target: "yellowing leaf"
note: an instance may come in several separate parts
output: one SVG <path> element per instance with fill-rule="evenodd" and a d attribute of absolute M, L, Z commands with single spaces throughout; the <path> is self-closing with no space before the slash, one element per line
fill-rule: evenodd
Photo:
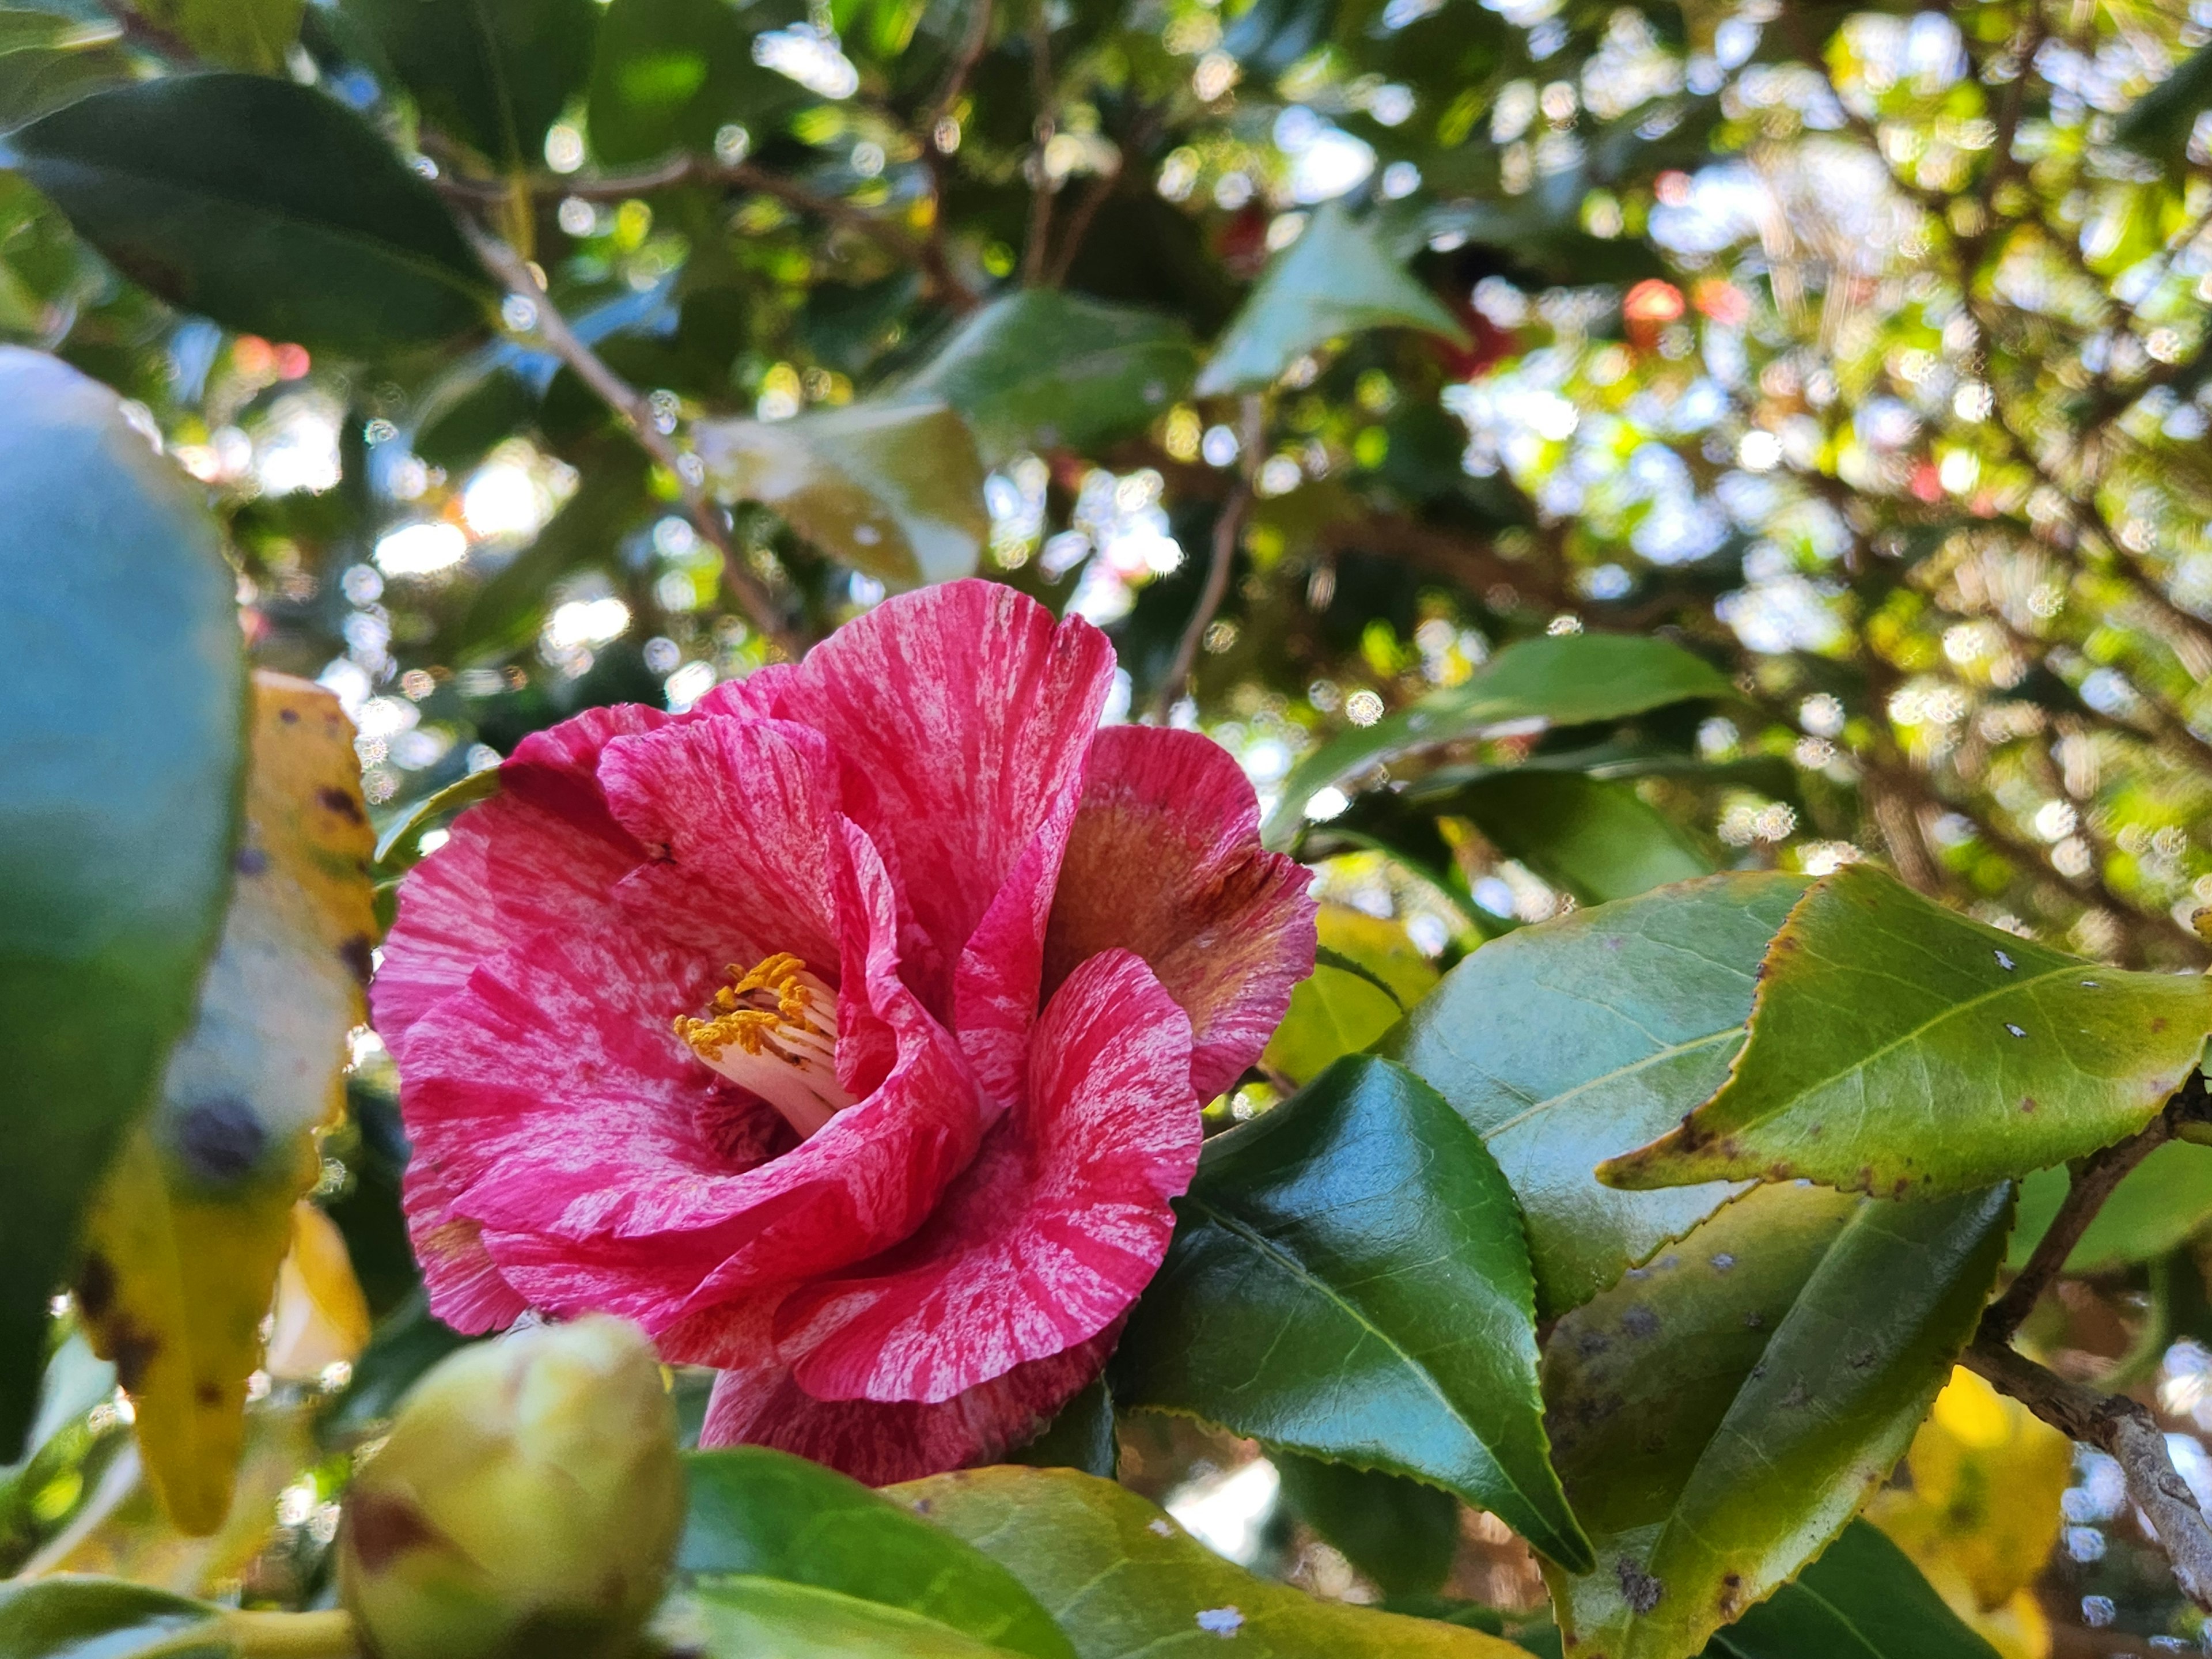
<path fill-rule="evenodd" d="M 251 780 L 233 898 L 191 1030 L 171 1056 L 160 1107 L 127 1146 L 92 1208 L 78 1297 L 95 1350 L 113 1362 L 133 1402 L 148 1481 L 178 1528 L 195 1536 L 214 1531 L 229 1509 L 248 1378 L 261 1362 L 260 1326 L 295 1229 L 292 1209 L 318 1174 L 314 1133 L 339 1107 L 346 1033 L 362 1020 L 371 935 L 370 826 L 361 799 L 350 726 L 331 695 L 306 682 L 263 673 L 254 678 Z"/>
<path fill-rule="evenodd" d="M 1886 1490 L 1869 1507 L 1867 1516 L 1911 1557 L 1956 1611 L 2010 1659 L 2043 1659 L 2050 1635 L 2027 1589 L 2049 1556 L 2061 1526 L 2060 1498 L 2071 1480 L 2072 1448 L 2067 1437 L 1964 1369 L 1956 1369 L 1916 1437 L 1905 1461 L 1910 1488 Z"/>
<path fill-rule="evenodd" d="M 280 1267 L 265 1367 L 279 1381 L 314 1382 L 333 1364 L 350 1364 L 367 1346 L 372 1319 L 340 1230 L 323 1211 L 303 1200 L 293 1206 L 291 1245 Z"/>
<path fill-rule="evenodd" d="M 1308 1081 L 1341 1055 L 1362 1051 L 1398 1022 L 1403 1012 L 1435 987 L 1439 975 L 1397 922 L 1373 917 L 1341 904 L 1322 904 L 1316 921 L 1321 946 L 1370 972 L 1389 992 L 1353 973 L 1325 962 L 1294 989 L 1285 1018 L 1264 1053 L 1265 1064 L 1299 1084 Z"/>

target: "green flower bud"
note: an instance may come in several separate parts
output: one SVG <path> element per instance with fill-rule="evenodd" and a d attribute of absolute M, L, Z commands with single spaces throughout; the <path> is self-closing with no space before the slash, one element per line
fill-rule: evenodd
<path fill-rule="evenodd" d="M 378 1659 L 596 1659 L 625 1651 L 658 1603 L 678 1544 L 686 1504 L 672 1411 L 651 1345 L 631 1323 L 596 1316 L 525 1331 L 455 1353 L 423 1376 L 402 1404 L 387 1441 L 364 1464 L 350 1488 L 339 1544 L 340 1588 L 366 1645 Z"/>

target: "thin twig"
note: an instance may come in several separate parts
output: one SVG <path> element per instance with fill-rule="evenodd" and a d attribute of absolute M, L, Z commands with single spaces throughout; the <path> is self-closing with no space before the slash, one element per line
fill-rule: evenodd
<path fill-rule="evenodd" d="M 940 92 L 931 106 L 923 136 L 926 143 L 933 143 L 934 130 L 939 123 L 953 112 L 975 68 L 987 50 L 993 16 L 993 0 L 971 0 L 968 31 Z"/>
<path fill-rule="evenodd" d="M 2008 1343 L 2045 1292 L 2058 1277 L 2087 1227 L 2118 1186 L 2148 1154 L 2173 1137 L 2173 1121 L 2164 1111 L 2140 1133 L 2090 1155 L 2073 1166 L 2069 1193 L 2024 1267 L 2003 1294 L 1988 1307 L 1981 1322 L 1980 1337 L 1993 1343 Z"/>
<path fill-rule="evenodd" d="M 1077 202 L 1063 232 L 1060 246 L 1042 280 L 1045 285 L 1058 288 L 1066 283 L 1093 220 L 1118 185 L 1121 169 L 1118 165 L 1093 177 Z"/>
<path fill-rule="evenodd" d="M 1056 95 L 1050 60 L 1050 27 L 1043 0 L 1036 0 L 1031 8 L 1029 31 L 1033 95 L 1036 102 L 1030 204 L 1022 263 L 1023 285 L 1034 287 L 1042 281 L 1046 270 L 1054 188 L 1047 164 L 1047 155 L 1056 130 Z"/>
<path fill-rule="evenodd" d="M 1158 723 L 1166 725 L 1193 672 L 1203 641 L 1225 596 L 1243 523 L 1254 497 L 1258 465 L 1258 451 L 1263 437 L 1261 397 L 1254 392 L 1243 399 L 1241 444 L 1242 459 L 1238 482 L 1218 511 L 1213 527 L 1210 562 L 1202 592 L 1180 640 L 1170 668 L 1162 682 L 1156 698 L 1155 711 Z"/>
<path fill-rule="evenodd" d="M 2212 1613 L 2212 1533 L 2192 1492 L 2174 1468 L 2162 1432 L 2148 1407 L 2124 1396 L 2106 1395 L 2059 1376 L 2002 1343 L 1979 1337 L 1963 1355 L 1963 1363 L 2004 1394 L 2020 1401 L 2045 1423 L 2114 1458 L 2123 1471 L 2128 1492 L 2168 1557 L 2179 1589 L 2194 1605 Z"/>
<path fill-rule="evenodd" d="M 622 419 L 641 447 L 674 477 L 689 517 L 697 530 L 722 556 L 726 579 L 757 629 L 794 660 L 805 651 L 806 642 L 781 616 L 770 596 L 746 568 L 721 507 L 705 494 L 696 457 L 686 457 L 659 427 L 649 402 L 619 376 L 575 333 L 541 286 L 531 268 L 512 248 L 462 215 L 457 219 L 485 270 L 507 289 L 532 307 L 536 330 L 544 344 Z"/>

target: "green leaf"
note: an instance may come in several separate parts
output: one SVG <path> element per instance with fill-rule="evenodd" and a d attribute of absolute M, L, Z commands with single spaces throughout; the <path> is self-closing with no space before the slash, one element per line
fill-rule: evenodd
<path fill-rule="evenodd" d="M 1600 1179 L 1631 1189 L 1718 1179 L 1804 1177 L 1858 1191 L 1958 1191 L 2076 1158 L 2140 1129 L 2190 1074 L 2212 1029 L 2212 986 L 2203 976 L 2132 973 L 2089 963 L 1968 920 L 1914 894 L 1875 866 L 1859 863 L 1821 879 L 1802 898 L 1767 952 L 1747 1041 L 1725 1085 L 1672 1133 L 1601 1168 Z"/>
<path fill-rule="evenodd" d="M 137 9 L 149 21 L 171 33 L 209 60 L 237 69 L 276 74 L 284 69 L 287 52 L 298 38 L 303 10 L 303 0 L 139 0 Z"/>
<path fill-rule="evenodd" d="M 95 88 L 132 79 L 131 59 L 119 46 L 119 32 L 111 25 L 83 22 L 49 11 L 33 9 L 0 9 L 0 127 L 12 126 L 74 100 Z"/>
<path fill-rule="evenodd" d="M 2098 1211 L 2068 1259 L 2066 1270 L 2075 1273 L 2095 1272 L 2160 1259 L 2201 1233 L 2212 1220 L 2212 1147 L 2175 1140 L 2154 1150 L 2127 1176 Z M 2015 1268 L 2023 1267 L 2067 1195 L 2071 1180 L 2065 1168 L 2054 1168 L 2031 1174 L 2021 1184 L 2019 1219 L 2009 1249 L 2007 1264 Z"/>
<path fill-rule="evenodd" d="M 1857 1520 L 1795 1580 L 1715 1636 L 1705 1652 L 1713 1659 L 1996 1659 L 1996 1650 L 1957 1617 L 1906 1556 L 1875 1527 Z"/>
<path fill-rule="evenodd" d="M 1285 1498 L 1298 1516 L 1392 1597 L 1437 1590 L 1449 1574 L 1459 1540 L 1459 1506 L 1449 1495 L 1418 1481 L 1278 1451 L 1273 1455 Z"/>
<path fill-rule="evenodd" d="M 1586 902 L 1597 903 L 1634 896 L 1656 887 L 1712 873 L 1712 863 L 1627 783 L 1604 781 L 1571 772 L 1514 769 L 1468 785 L 1455 793 L 1453 809 L 1474 822 L 1499 850 Z"/>
<path fill-rule="evenodd" d="M 2113 131 L 2116 142 L 2141 154 L 2178 166 L 2183 162 L 2197 116 L 2212 104 L 2212 46 L 2200 48 L 2178 65 L 2167 77 L 2141 97 L 2120 116 Z"/>
<path fill-rule="evenodd" d="M 1206 1652 L 1227 1637 L 1239 1659 L 1519 1659 L 1518 1650 L 1479 1632 L 1316 1600 L 1294 1589 L 1255 1577 L 1207 1550 L 1149 1502 L 1122 1486 L 1068 1470 L 1037 1470 L 1007 1467 L 960 1472 L 891 1487 L 886 1492 L 1012 1571 L 1067 1632 L 1080 1659 L 1130 1659 L 1167 1653 Z"/>
<path fill-rule="evenodd" d="M 1105 1479 L 1114 1479 L 1119 1463 L 1119 1446 L 1113 1398 L 1103 1375 L 1075 1395 L 1034 1439 L 1006 1457 L 1006 1462 L 1042 1468 L 1073 1468 Z"/>
<path fill-rule="evenodd" d="M 85 1202 L 131 1127 L 150 1107 L 170 1048 L 190 1018 L 202 969 L 220 930 L 239 818 L 246 688 L 232 574 L 199 494 L 126 422 L 113 393 L 51 358 L 0 348 L 0 1073 L 9 1079 L 0 1115 L 9 1142 L 0 1176 L 6 1249 L 0 1251 L 0 1456 L 11 1459 L 33 1410 L 48 1303 L 70 1269 Z"/>
<path fill-rule="evenodd" d="M 622 164 L 648 161 L 678 149 L 712 153 L 720 128 L 732 123 L 747 125 L 760 137 L 773 118 L 806 100 L 810 95 L 788 78 L 754 62 L 751 47 L 757 33 L 805 17 L 805 8 L 754 0 L 752 4 L 697 3 L 696 0 L 611 0 L 601 21 L 590 83 L 586 116 L 593 153 L 604 163 Z"/>
<path fill-rule="evenodd" d="M 709 488 L 720 500 L 759 501 L 780 513 L 796 532 L 829 555 L 898 589 L 945 581 L 972 574 L 990 528 L 982 494 L 984 473 L 973 440 L 958 416 L 940 404 L 856 404 L 774 422 L 745 420 L 702 423 L 695 429 L 698 452 L 708 469 Z"/>
<path fill-rule="evenodd" d="M 424 856 L 420 839 L 425 832 L 442 825 L 461 811 L 498 793 L 501 777 L 496 766 L 468 774 L 419 800 L 379 837 L 374 849 L 373 872 L 377 881 L 388 881 L 404 874 Z"/>
<path fill-rule="evenodd" d="M 845 1475 L 766 1447 L 690 1454 L 686 1460 L 691 1504 L 678 1559 L 679 1571 L 702 1578 L 738 1573 L 837 1593 L 930 1620 L 975 1642 L 1042 1659 L 1066 1659 L 1072 1652 L 1067 1639 L 1015 1577 L 1001 1566 Z"/>
<path fill-rule="evenodd" d="M 1273 259 L 1217 343 L 1194 389 L 1201 397 L 1266 388 L 1302 356 L 1336 338 L 1382 326 L 1408 326 L 1465 344 L 1465 332 L 1437 299 L 1406 272 L 1376 237 L 1373 226 L 1353 222 L 1340 205 L 1331 202 L 1316 210 L 1297 240 Z"/>
<path fill-rule="evenodd" d="M 704 1654 L 709 1659 L 1002 1659 L 1011 1650 L 983 1642 L 926 1617 L 869 1599 L 774 1578 L 739 1576 L 703 1582 L 678 1599 L 674 1609 L 658 1622 L 659 1632 L 677 1650 Z"/>
<path fill-rule="evenodd" d="M 1620 718 L 1691 698 L 1729 696 L 1734 692 L 1727 679 L 1698 657 L 1667 641 L 1626 635 L 1578 634 L 1530 639 L 1510 645 L 1458 686 L 1432 692 L 1370 726 L 1347 728 L 1299 763 L 1285 780 L 1280 801 L 1267 821 L 1263 836 L 1271 847 L 1286 848 L 1297 836 L 1308 801 L 1322 789 L 1344 782 L 1367 769 L 1415 749 L 1461 740 L 1496 726 L 1529 720 L 1566 725 Z"/>
<path fill-rule="evenodd" d="M 438 341 L 484 321 L 491 292 L 441 204 L 360 118 L 320 93 L 285 81 L 228 73 L 171 77 L 95 93 L 21 128 L 12 137 L 20 169 L 52 200 L 81 234 L 127 275 L 168 301 L 239 330 L 364 356 L 393 346 Z"/>
<path fill-rule="evenodd" d="M 1401 1067 L 1369 1056 L 1342 1060 L 1289 1102 L 1207 1144 L 1163 1267 L 1133 1313 L 1115 1362 L 1116 1397 L 1125 1404 L 1187 1413 L 1291 1450 L 1429 1481 L 1494 1512 L 1554 1559 L 1587 1564 L 1589 1548 L 1560 1493 L 1539 1413 L 1532 1278 L 1518 1211 L 1504 1179 L 1479 1139 L 1434 1091 Z"/>
<path fill-rule="evenodd" d="M 1546 1569 L 1569 1644 L 1613 1659 L 1687 1659 L 1718 1629 L 1773 1592 L 1846 1524 L 1903 1453 L 1972 1331 L 1996 1273 L 2013 1207 L 2008 1187 L 1911 1203 L 1863 1199 L 1820 1188 L 1791 1184 L 1756 1187 L 1667 1252 L 1559 1322 L 1546 1349 L 1543 1389 L 1560 1473 L 1596 1548 L 1596 1570 L 1579 1577 Z"/>
<path fill-rule="evenodd" d="M 112 1578 L 58 1577 L 0 1585 L 0 1659 L 222 1659 L 239 1651 L 225 1634 L 225 1613 L 220 1608 L 165 1591 Z"/>
<path fill-rule="evenodd" d="M 1454 969 L 1383 1048 L 1430 1083 L 1480 1133 L 1519 1199 L 1526 1220 L 1541 1316 L 1553 1319 L 1616 1281 L 1622 1273 L 1706 1218 L 1736 1189 L 1725 1182 L 1629 1194 L 1599 1185 L 1591 1170 L 1602 1160 L 1677 1122 L 1720 1086 L 1741 1042 L 1760 960 L 1807 883 L 1780 874 L 1730 874 L 1524 927 L 1483 946 Z"/>
<path fill-rule="evenodd" d="M 1183 323 L 1162 313 L 1100 301 L 1054 289 L 1028 288 L 998 299 L 968 319 L 902 388 L 904 392 L 941 400 L 960 412 L 973 430 L 986 465 L 998 465 L 1021 451 L 1067 447 L 1087 453 L 1108 441 L 1139 433 L 1188 391 L 1196 370 L 1196 350 Z"/>
<path fill-rule="evenodd" d="M 595 0 L 339 0 L 340 9 L 374 43 L 398 82 L 412 95 L 426 122 L 510 171 L 539 164 L 546 131 L 586 78 L 601 9 Z"/>
<path fill-rule="evenodd" d="M 1316 916 L 1321 943 L 1313 975 L 1293 988 L 1289 1008 L 1262 1056 L 1266 1066 L 1303 1085 L 1343 1055 L 1364 1051 L 1400 1021 L 1407 1007 L 1419 1001 L 1437 983 L 1437 972 L 1396 922 L 1364 915 L 1341 904 L 1325 903 Z"/>

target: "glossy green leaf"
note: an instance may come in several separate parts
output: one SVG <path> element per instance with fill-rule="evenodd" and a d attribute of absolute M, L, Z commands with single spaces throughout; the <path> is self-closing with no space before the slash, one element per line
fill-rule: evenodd
<path fill-rule="evenodd" d="M 2008 1187 L 1911 1203 L 1871 1200 L 1796 1183 L 1757 1187 L 1655 1260 L 1559 1322 L 1545 1351 L 1544 1392 L 1559 1470 L 1597 1552 L 1596 1570 L 1578 1577 L 1547 1567 L 1556 1608 L 1577 1650 L 1613 1659 L 1687 1659 L 1717 1631 L 1786 1582 L 1849 1521 L 1901 1455 L 1973 1328 L 1998 1268 L 2012 1206 Z"/>
<path fill-rule="evenodd" d="M 1437 299 L 1407 274 L 1379 239 L 1372 225 L 1353 221 L 1340 205 L 1331 202 L 1316 210 L 1298 239 L 1273 259 L 1215 346 L 1194 388 L 1199 396 L 1257 390 L 1272 384 L 1303 356 L 1337 338 L 1378 327 L 1407 326 L 1464 343 L 1464 331 Z"/>
<path fill-rule="evenodd" d="M 590 80 L 587 120 L 593 153 L 602 161 L 614 165 L 649 161 L 678 149 L 712 154 L 719 132 L 733 123 L 764 137 L 768 122 L 809 97 L 793 81 L 754 62 L 750 46 L 757 33 L 805 17 L 805 6 L 755 0 L 750 4 L 696 3 L 694 0 L 611 0 L 601 20 Z"/>
<path fill-rule="evenodd" d="M 706 1579 L 732 1573 L 784 1581 L 871 1601 L 935 1622 L 975 1641 L 1041 1659 L 1065 1659 L 1072 1652 L 1066 1638 L 1016 1577 L 1001 1566 L 842 1474 L 768 1448 L 747 1447 L 690 1455 L 686 1461 L 691 1500 L 678 1566 L 683 1573 Z"/>
<path fill-rule="evenodd" d="M 266 74 L 283 71 L 287 52 L 299 36 L 304 0 L 140 0 L 137 8 L 148 20 L 172 33 L 212 63 Z"/>
<path fill-rule="evenodd" d="M 2101 1206 L 2068 1259 L 2067 1269 L 2078 1273 L 2100 1271 L 2159 1259 L 2202 1233 L 2212 1221 L 2212 1147 L 2177 1140 L 2154 1150 Z M 2030 1174 L 2021 1184 L 2019 1218 L 2008 1252 L 2008 1266 L 2022 1267 L 2067 1195 L 2071 1179 L 2064 1167 Z"/>
<path fill-rule="evenodd" d="M 1705 1652 L 1713 1659 L 1996 1659 L 1996 1650 L 1958 1618 L 1905 1555 L 1877 1528 L 1861 1520 L 1854 1522 L 1790 1583 L 1715 1636 Z"/>
<path fill-rule="evenodd" d="M 0 1161 L 0 1456 L 12 1457 L 34 1406 L 46 1309 L 70 1269 L 89 1194 L 129 1131 L 151 1105 L 171 1047 L 190 1018 L 202 968 L 220 929 L 239 815 L 246 688 L 231 572 L 198 492 L 125 420 L 114 393 L 48 357 L 0 348 L 0 1062 L 8 1156 Z"/>
<path fill-rule="evenodd" d="M 211 73 L 161 79 L 95 93 L 21 128 L 11 137 L 21 171 L 52 198 L 81 234 L 126 274 L 164 298 L 229 326 L 316 347 L 367 355 L 393 345 L 441 340 L 483 321 L 492 294 L 442 204 L 363 120 L 322 93 L 283 80 Z"/>
<path fill-rule="evenodd" d="M 1601 1179 L 1629 1188 L 1723 1179 L 1807 1177 L 1845 1188 L 1885 1192 L 1960 1190 L 2079 1157 L 2141 1128 L 2191 1073 L 2212 1029 L 2212 984 L 2201 976 L 2126 972 L 2089 963 L 1964 918 L 1914 894 L 1874 865 L 1849 865 L 1808 890 L 1768 951 L 1747 1042 L 1724 1086 L 1670 1134 L 1603 1166 Z"/>
<path fill-rule="evenodd" d="M 1628 898 L 1660 886 L 1712 873 L 1713 863 L 1627 783 L 1601 781 L 1571 772 L 1515 769 L 1466 786 L 1454 795 L 1454 810 L 1472 820 L 1500 852 L 1520 861 L 1546 880 L 1591 903 Z"/>
<path fill-rule="evenodd" d="M 110 25 L 84 22 L 44 9 L 0 9 L 0 127 L 12 126 L 68 102 L 98 87 L 131 79 L 131 63 L 119 45 L 120 31 Z"/>
<path fill-rule="evenodd" d="M 1538 1403 L 1533 1285 L 1519 1213 L 1505 1181 L 1480 1139 L 1430 1087 L 1398 1066 L 1369 1056 L 1341 1060 L 1295 1097 L 1207 1145 L 1164 1266 L 1134 1311 L 1115 1362 L 1116 1397 L 1127 1404 L 1186 1413 L 1297 1452 L 1427 1480 L 1498 1515 L 1550 1557 L 1578 1564 L 1590 1558 L 1551 1467 Z"/>
<path fill-rule="evenodd" d="M 1404 1595 L 1436 1591 L 1449 1574 L 1459 1540 L 1459 1505 L 1449 1494 L 1415 1480 L 1278 1451 L 1273 1454 L 1284 1495 L 1294 1512 L 1389 1595 Z"/>
<path fill-rule="evenodd" d="M 657 1623 L 658 1632 L 677 1650 L 705 1655 L 708 1659 L 1004 1659 L 1010 1650 L 976 1639 L 935 1620 L 877 1601 L 771 1577 L 738 1576 L 703 1581 L 684 1594 Z"/>
<path fill-rule="evenodd" d="M 903 387 L 908 393 L 943 400 L 967 419 L 988 465 L 997 465 L 1020 452 L 1068 447 L 1087 453 L 1103 442 L 1139 434 L 1188 391 L 1196 370 L 1196 352 L 1186 325 L 1165 313 L 1110 304 L 1055 289 L 1027 288 L 998 299 L 968 319 Z"/>
<path fill-rule="evenodd" d="M 1263 831 L 1269 845 L 1285 848 L 1296 838 L 1308 802 L 1317 793 L 1409 750 L 1466 738 L 1493 727 L 1527 721 L 1572 724 L 1615 719 L 1692 698 L 1728 696 L 1733 690 L 1726 678 L 1700 659 L 1668 641 L 1626 635 L 1579 634 L 1533 638 L 1509 646 L 1460 685 L 1431 693 L 1370 726 L 1348 728 L 1293 768 Z"/>
<path fill-rule="evenodd" d="M 702 423 L 696 430 L 698 451 L 707 467 L 709 488 L 722 500 L 758 501 L 781 513 L 796 532 L 832 556 L 898 589 L 949 580 L 972 574 L 990 528 L 982 494 L 984 474 L 973 440 L 958 416 L 940 404 L 857 404 L 774 422 L 747 420 Z"/>
<path fill-rule="evenodd" d="M 1712 1212 L 1737 1188 L 1725 1182 L 1629 1194 L 1600 1185 L 1592 1173 L 1597 1164 L 1677 1122 L 1720 1086 L 1742 1041 L 1759 961 L 1807 883 L 1784 874 L 1724 875 L 1523 928 L 1483 946 L 1454 969 L 1382 1048 L 1426 1079 L 1483 1137 L 1517 1196 L 1525 1217 L 1541 1315 L 1549 1319 L 1579 1304 Z"/>
<path fill-rule="evenodd" d="M 468 144 L 507 170 L 539 165 L 547 129 L 587 77 L 601 9 L 596 0 L 339 0 L 342 11 L 374 43 L 386 65 L 415 100 L 428 125 Z"/>
<path fill-rule="evenodd" d="M 1343 1055 L 1364 1051 L 1397 1024 L 1407 1008 L 1419 1001 L 1437 984 L 1437 974 L 1397 922 L 1373 917 L 1340 904 L 1322 904 L 1317 920 L 1321 948 L 1313 975 L 1293 988 L 1289 1008 L 1262 1056 L 1267 1067 L 1303 1085 Z"/>
<path fill-rule="evenodd" d="M 1018 1577 L 1067 1632 L 1080 1659 L 1139 1659 L 1139 1656 L 1209 1652 L 1226 1639 L 1239 1659 L 1518 1659 L 1516 1650 L 1483 1632 L 1312 1599 L 1297 1589 L 1258 1578 L 1217 1556 L 1146 1500 L 1124 1487 L 1068 1470 L 1037 1470 L 1008 1467 L 955 1473 L 889 1488 L 887 1493 L 1001 1563 Z"/>
<path fill-rule="evenodd" d="M 240 1650 L 226 1638 L 222 1609 L 167 1592 L 114 1578 L 60 1577 L 0 1585 L 0 1659 L 227 1659 Z"/>

